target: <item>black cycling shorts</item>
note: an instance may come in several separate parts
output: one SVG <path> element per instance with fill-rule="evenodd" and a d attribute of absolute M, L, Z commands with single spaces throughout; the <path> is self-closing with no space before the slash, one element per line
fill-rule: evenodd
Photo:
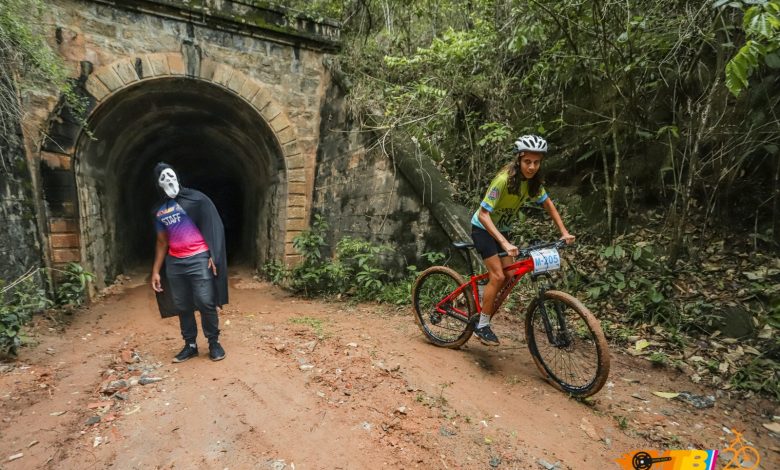
<path fill-rule="evenodd" d="M 483 260 L 494 256 L 503 251 L 498 241 L 486 230 L 476 226 L 472 225 L 472 239 L 476 249 L 482 258 Z M 500 232 L 506 239 L 510 238 L 507 232 Z"/>

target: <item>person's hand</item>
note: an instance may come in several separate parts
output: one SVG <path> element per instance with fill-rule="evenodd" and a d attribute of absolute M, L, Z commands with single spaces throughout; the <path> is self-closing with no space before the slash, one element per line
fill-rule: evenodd
<path fill-rule="evenodd" d="M 501 242 L 501 247 L 508 255 L 509 256 L 513 257 L 517 257 L 519 253 L 519 251 L 517 247 L 507 241 L 506 241 L 502 243 Z"/>
<path fill-rule="evenodd" d="M 565 241 L 567 245 L 570 244 L 574 243 L 575 239 L 575 236 L 568 233 L 569 232 L 564 232 L 561 237 L 561 239 Z"/>
<path fill-rule="evenodd" d="M 213 261 L 214 260 L 210 257 L 208 261 L 208 268 L 212 271 L 214 276 L 217 276 L 217 268 Z"/>
<path fill-rule="evenodd" d="M 163 292 L 163 289 L 161 285 L 161 278 L 159 273 L 153 273 L 151 277 L 151 283 L 152 289 L 156 292 Z"/>

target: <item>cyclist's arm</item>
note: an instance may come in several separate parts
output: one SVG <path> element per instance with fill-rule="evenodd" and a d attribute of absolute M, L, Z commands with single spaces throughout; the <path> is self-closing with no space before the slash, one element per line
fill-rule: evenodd
<path fill-rule="evenodd" d="M 559 230 L 561 234 L 561 238 L 565 240 L 567 243 L 571 243 L 574 241 L 575 237 L 569 233 L 564 224 L 560 215 L 551 199 L 548 197 L 542 204 L 545 210 L 549 215 L 552 219 L 556 226 Z"/>
<path fill-rule="evenodd" d="M 493 223 L 489 212 L 484 207 L 480 207 L 478 215 L 478 219 L 483 226 L 488 232 L 510 256 L 517 256 L 517 248 L 508 241 L 501 233 Z"/>

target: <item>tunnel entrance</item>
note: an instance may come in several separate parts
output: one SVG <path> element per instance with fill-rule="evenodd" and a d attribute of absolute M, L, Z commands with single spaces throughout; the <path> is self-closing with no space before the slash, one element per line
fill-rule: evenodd
<path fill-rule="evenodd" d="M 104 272 L 107 280 L 131 267 L 149 266 L 153 257 L 155 233 L 152 214 L 163 199 L 152 172 L 156 163 L 163 161 L 173 166 L 179 175 L 182 185 L 203 191 L 215 204 L 225 225 L 228 259 L 230 263 L 257 265 L 272 257 L 278 246 L 284 246 L 278 234 L 283 232 L 286 186 L 282 153 L 271 129 L 254 108 L 238 96 L 219 86 L 195 79 L 181 77 L 144 81 L 122 90 L 102 103 L 90 118 L 91 137 L 82 134 L 76 151 L 75 168 L 84 255 L 96 270 Z"/>

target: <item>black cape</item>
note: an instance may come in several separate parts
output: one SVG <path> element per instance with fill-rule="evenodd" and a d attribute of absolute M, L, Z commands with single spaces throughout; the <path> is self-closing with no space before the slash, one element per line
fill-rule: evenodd
<path fill-rule="evenodd" d="M 209 248 L 211 257 L 217 269 L 217 275 L 214 279 L 217 296 L 217 304 L 220 308 L 228 303 L 228 284 L 226 248 L 223 223 L 215 206 L 208 196 L 196 190 L 182 187 L 175 199 L 201 232 Z M 164 263 L 160 273 L 163 291 L 156 293 L 157 301 L 161 316 L 165 318 L 175 316 L 181 313 L 175 309 L 168 280 L 165 271 Z"/>

